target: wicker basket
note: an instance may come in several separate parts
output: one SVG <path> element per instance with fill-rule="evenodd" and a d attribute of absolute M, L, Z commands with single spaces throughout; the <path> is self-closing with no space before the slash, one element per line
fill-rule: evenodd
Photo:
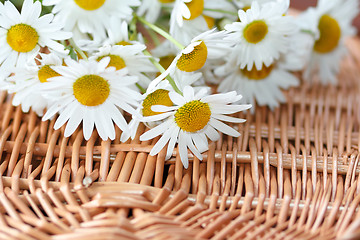
<path fill-rule="evenodd" d="M 339 86 L 319 87 L 303 83 L 301 87 L 288 91 L 288 103 L 272 112 L 263 107 L 257 107 L 255 115 L 247 114 L 247 123 L 235 126 L 242 134 L 240 138 L 224 137 L 216 143 L 211 143 L 203 161 L 190 155 L 190 167 L 184 170 L 177 153 L 168 161 L 164 161 L 165 151 L 153 157 L 148 154 L 155 141 L 140 142 L 137 137 L 146 130 L 144 126 L 140 128 L 136 139 L 125 144 L 115 141 L 103 141 L 94 133 L 89 141 L 85 141 L 79 128 L 70 138 L 63 138 L 63 129 L 53 131 L 54 121 L 43 122 L 32 112 L 24 114 L 19 107 L 10 105 L 11 97 L 2 92 L 0 107 L 1 132 L 0 137 L 1 164 L 0 199 L 1 205 L 0 226 L 0 239 L 165 239 L 244 239 L 355 239 L 360 238 L 360 169 L 359 164 L 360 130 L 360 39 L 351 39 L 347 42 L 352 54 L 342 63 Z M 117 128 L 117 137 L 121 131 Z"/>

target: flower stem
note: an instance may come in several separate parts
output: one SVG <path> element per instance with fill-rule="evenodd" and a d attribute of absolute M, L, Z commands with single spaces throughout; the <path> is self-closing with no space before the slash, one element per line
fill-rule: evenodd
<path fill-rule="evenodd" d="M 137 37 L 137 29 L 136 24 L 137 22 L 137 18 L 133 18 L 129 25 L 129 29 L 131 34 L 130 33 L 129 40 L 131 41 L 135 40 Z"/>
<path fill-rule="evenodd" d="M 158 35 L 153 31 L 148 30 L 150 29 L 145 28 L 154 44 L 156 45 L 154 46 L 157 46 L 161 44 L 161 40 L 160 42 Z"/>
<path fill-rule="evenodd" d="M 135 84 L 142 94 L 144 94 L 146 91 L 147 90 L 143 88 L 140 84 L 137 83 Z"/>
<path fill-rule="evenodd" d="M 75 51 L 79 53 L 81 57 L 85 60 L 89 60 L 88 59 L 85 53 L 76 45 L 75 41 L 71 38 L 70 40 L 69 38 L 69 42 L 71 46 L 75 49 Z"/>
<path fill-rule="evenodd" d="M 172 87 L 175 91 L 176 92 L 180 94 L 181 95 L 182 95 L 184 94 L 180 91 L 175 82 L 170 76 L 169 74 L 166 78 L 169 82 Z"/>
<path fill-rule="evenodd" d="M 149 59 L 160 72 L 163 73 L 165 70 L 159 62 L 155 60 L 151 54 L 147 50 L 143 50 L 144 54 L 150 57 Z M 182 93 L 178 87 L 177 86 L 174 80 L 168 75 L 166 78 L 169 82 L 172 87 L 175 91 L 176 92 L 182 95 Z"/>
<path fill-rule="evenodd" d="M 312 36 L 314 39 L 316 36 L 316 35 L 313 31 L 306 29 L 301 29 L 300 31 L 303 33 L 308 34 Z"/>
<path fill-rule="evenodd" d="M 161 35 L 165 38 L 167 39 L 175 45 L 180 49 L 184 49 L 185 47 L 175 39 L 168 33 L 162 29 L 155 25 L 147 21 L 143 18 L 134 14 L 135 17 L 141 22 L 145 25 L 152 29 L 154 31 Z"/>

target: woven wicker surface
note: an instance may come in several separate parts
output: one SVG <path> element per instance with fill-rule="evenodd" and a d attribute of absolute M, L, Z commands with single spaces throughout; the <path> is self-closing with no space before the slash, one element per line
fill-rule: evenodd
<path fill-rule="evenodd" d="M 136 139 L 123 145 L 119 140 L 102 142 L 95 132 L 89 141 L 85 141 L 80 128 L 69 138 L 63 138 L 63 128 L 55 132 L 52 127 L 55 121 L 42 122 L 34 113 L 23 114 L 20 108 L 10 105 L 11 97 L 1 93 L 0 116 L 1 125 L 0 142 L 1 161 L 0 202 L 0 239 L 152 239 L 190 239 L 194 238 L 233 239 L 245 238 L 250 239 L 356 239 L 360 237 L 360 170 L 359 163 L 360 132 L 360 43 L 358 39 L 352 39 L 347 43 L 352 54 L 342 63 L 338 86 L 321 87 L 304 84 L 287 92 L 288 102 L 273 112 L 258 106 L 254 115 L 249 114 L 241 116 L 248 119 L 246 123 L 235 126 L 242 134 L 240 138 L 224 137 L 216 143 L 211 143 L 202 162 L 190 155 L 190 167 L 184 170 L 177 153 L 168 161 L 164 161 L 165 151 L 153 157 L 148 154 L 155 141 L 141 142 L 137 139 L 146 129 L 141 125 Z M 121 131 L 117 128 L 117 137 Z"/>

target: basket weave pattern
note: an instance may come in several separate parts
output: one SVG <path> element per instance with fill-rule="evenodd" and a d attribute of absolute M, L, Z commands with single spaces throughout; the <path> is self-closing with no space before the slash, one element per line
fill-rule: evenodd
<path fill-rule="evenodd" d="M 339 85 L 326 87 L 303 85 L 287 92 L 288 102 L 273 112 L 263 107 L 257 107 L 255 114 L 239 115 L 247 119 L 246 123 L 235 126 L 241 133 L 240 138 L 224 137 L 219 141 L 210 144 L 202 162 L 189 154 L 190 164 L 189 169 L 184 169 L 177 153 L 167 162 L 164 150 L 154 157 L 148 154 L 156 140 L 140 143 L 139 136 L 147 129 L 142 124 L 135 139 L 126 143 L 119 143 L 120 132 L 118 128 L 116 141 L 101 141 L 95 131 L 89 141 L 85 141 L 80 128 L 69 138 L 63 138 L 63 129 L 53 130 L 54 121 L 43 122 L 33 112 L 23 114 L 20 107 L 11 106 L 11 97 L 1 92 L 0 115 L 1 126 L 0 143 L 1 160 L 0 169 L 1 178 L 0 239 L 110 239 L 120 237 L 124 239 L 165 238 L 189 239 L 193 238 L 234 239 L 244 238 L 251 239 L 332 239 L 336 238 L 355 239 L 360 236 L 360 180 L 359 176 L 360 118 L 360 43 L 358 39 L 352 39 L 347 43 L 352 54 L 344 60 L 339 77 Z"/>

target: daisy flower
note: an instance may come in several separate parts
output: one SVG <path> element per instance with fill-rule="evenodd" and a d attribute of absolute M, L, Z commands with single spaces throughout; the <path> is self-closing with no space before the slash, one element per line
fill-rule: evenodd
<path fill-rule="evenodd" d="M 125 1 L 113 0 L 43 0 L 43 5 L 50 6 L 54 5 L 52 12 L 55 14 L 55 20 L 60 21 L 65 23 L 66 30 L 72 31 L 74 28 L 78 28 L 80 32 L 93 34 L 94 38 L 100 37 L 104 37 L 109 23 L 112 17 L 116 18 L 118 20 L 128 20 L 132 18 L 132 13 L 133 11 L 131 7 L 138 6 L 141 2 L 138 0 Z"/>
<path fill-rule="evenodd" d="M 152 111 L 151 108 L 154 105 L 159 105 L 172 106 L 173 104 L 169 96 L 169 92 L 173 90 L 170 84 L 166 81 L 162 81 L 152 92 L 146 93 L 142 95 L 141 103 L 136 110 L 137 114 L 133 115 L 131 120 L 129 123 L 129 131 L 123 132 L 120 138 L 121 142 L 126 142 L 129 138 L 134 139 L 136 135 L 138 127 L 141 121 L 141 116 L 151 116 L 159 114 L 159 113 Z M 144 123 L 150 127 L 156 126 L 159 122 L 152 122 L 154 123 Z"/>
<path fill-rule="evenodd" d="M 62 31 L 63 25 L 52 22 L 53 18 L 53 14 L 48 14 L 40 17 L 41 9 L 41 4 L 39 1 L 25 0 L 20 14 L 11 1 L 5 1 L 4 5 L 0 4 L 0 45 L 2 46 L 0 52 L 0 71 L 3 76 L 7 75 L 10 68 L 17 66 L 22 66 L 26 64 L 30 61 L 34 61 L 35 56 L 39 53 L 40 47 L 45 47 L 63 54 L 68 53 L 64 50 L 64 46 L 55 41 L 71 38 L 71 33 Z"/>
<path fill-rule="evenodd" d="M 316 34 L 320 37 L 315 41 L 309 62 L 304 72 L 304 78 L 309 81 L 311 80 L 314 73 L 318 73 L 320 80 L 324 85 L 329 83 L 336 84 L 337 80 L 336 76 L 340 68 L 340 62 L 347 52 L 344 41 L 347 37 L 352 36 L 356 34 L 356 28 L 351 25 L 353 20 L 359 12 L 359 0 L 338 0 L 330 1 L 320 0 L 317 7 L 314 10 L 313 8 L 303 13 L 302 18 L 305 19 L 312 19 L 312 21 L 306 21 L 310 24 L 304 28 L 307 29 L 316 29 Z"/>
<path fill-rule="evenodd" d="M 203 15 L 209 16 L 213 18 L 220 18 L 224 16 L 224 14 L 216 11 L 217 9 L 225 11 L 229 11 L 229 12 L 234 10 L 234 6 L 230 2 L 223 0 L 206 0 L 208 1 L 200 0 L 176 0 L 171 15 L 171 24 L 176 24 L 181 27 L 185 20 L 191 20 L 195 19 L 200 16 Z M 213 11 L 209 9 L 215 10 Z"/>
<path fill-rule="evenodd" d="M 156 47 L 150 50 L 152 56 L 159 59 L 159 63 L 161 64 L 164 69 L 167 69 L 171 64 L 175 58 L 179 51 L 178 50 L 178 49 L 173 47 L 173 42 L 172 44 L 169 40 L 165 40 Z"/>
<path fill-rule="evenodd" d="M 100 137 L 104 140 L 115 138 L 115 132 L 114 123 L 123 131 L 128 131 L 127 123 L 120 109 L 130 113 L 135 113 L 134 107 L 136 107 L 141 96 L 138 92 L 129 88 L 136 83 L 138 78 L 134 76 L 128 76 L 126 68 L 116 71 L 115 67 L 107 68 L 111 58 L 107 57 L 98 62 L 94 60 L 85 61 L 81 60 L 78 62 L 71 59 L 65 59 L 66 66 L 53 66 L 52 68 L 62 76 L 50 78 L 44 85 L 44 91 L 49 99 L 54 101 L 53 105 L 48 109 L 42 120 L 47 120 L 59 112 L 54 128 L 58 129 L 67 122 L 64 134 L 67 137 L 71 135 L 82 121 L 84 138 L 88 140 L 93 132 L 94 124 Z"/>
<path fill-rule="evenodd" d="M 142 0 L 142 2 L 140 6 L 138 7 L 137 11 L 137 15 L 142 16 L 146 15 L 145 16 L 145 19 L 150 22 L 153 23 L 159 18 L 163 6 L 168 7 L 172 7 L 175 1 L 176 0 Z"/>
<path fill-rule="evenodd" d="M 63 61 L 58 55 L 54 53 L 48 54 L 40 54 L 41 58 L 42 59 L 38 59 L 40 64 L 25 65 L 25 66 L 15 68 L 13 72 L 15 74 L 5 79 L 10 83 L 6 85 L 9 93 L 13 93 L 14 95 L 12 102 L 13 106 L 21 106 L 23 112 L 28 112 L 30 108 L 40 116 L 42 116 L 45 109 L 50 105 L 49 101 L 45 98 L 43 96 L 41 89 L 44 83 L 51 77 L 60 76 L 60 74 L 53 70 L 50 66 L 62 66 Z"/>
<path fill-rule="evenodd" d="M 200 16 L 200 17 L 193 19 L 195 20 L 190 20 L 184 21 L 182 25 L 180 26 L 176 24 L 172 25 L 171 23 L 169 33 L 179 42 L 184 45 L 186 45 L 190 43 L 192 38 L 214 27 L 214 25 L 209 25 L 204 17 Z"/>
<path fill-rule="evenodd" d="M 283 0 L 278 2 L 271 2 L 260 5 L 255 1 L 252 3 L 251 8 L 246 11 L 242 10 L 238 11 L 240 22 L 236 22 L 226 25 L 225 28 L 230 33 L 227 39 L 237 44 L 231 56 L 242 69 L 247 65 L 247 70 L 251 70 L 254 64 L 259 71 L 262 67 L 264 63 L 268 67 L 276 60 L 280 58 L 280 53 L 287 53 L 290 44 L 289 37 L 298 30 L 292 16 L 283 16 L 288 9 L 289 1 Z"/>
<path fill-rule="evenodd" d="M 279 106 L 279 103 L 284 103 L 286 100 L 282 92 L 282 91 L 294 86 L 298 86 L 300 80 L 291 72 L 302 70 L 306 62 L 312 47 L 313 40 L 312 36 L 301 31 L 298 27 L 296 32 L 289 36 L 290 43 L 289 48 L 286 54 L 281 54 L 278 60 L 271 63 L 268 67 L 264 63 L 259 71 L 254 65 L 249 71 L 247 67 L 241 68 L 241 65 L 237 63 L 236 59 L 230 57 L 225 59 L 227 62 L 214 70 L 216 76 L 217 75 L 220 80 L 218 90 L 220 92 L 236 91 L 244 97 L 244 102 L 249 103 L 255 106 L 255 102 L 261 106 L 268 106 L 273 109 Z M 255 107 L 250 110 L 254 113 Z"/>
<path fill-rule="evenodd" d="M 146 46 L 142 44 L 138 44 L 134 45 L 112 45 L 114 46 L 107 45 L 99 49 L 99 51 L 94 54 L 90 59 L 100 60 L 105 57 L 110 57 L 110 62 L 108 67 L 114 67 L 118 70 L 127 67 L 129 75 L 133 75 L 139 77 L 139 84 L 144 88 L 146 88 L 150 82 L 150 79 L 143 73 L 155 73 L 158 71 L 155 67 L 150 61 L 148 56 L 144 55 L 143 52 L 146 48 Z"/>
<path fill-rule="evenodd" d="M 227 63 L 226 67 L 216 69 L 216 74 L 221 76 L 226 75 L 219 85 L 217 90 L 224 93 L 235 90 L 238 93 L 244 95 L 244 102 L 250 103 L 255 107 L 255 99 L 259 106 L 268 106 L 272 109 L 279 106 L 279 102 L 282 103 L 286 101 L 281 89 L 287 89 L 292 86 L 296 86 L 299 84 L 299 80 L 289 71 L 291 64 L 287 64 L 279 62 L 275 62 L 268 67 L 264 65 L 261 70 L 257 70 L 254 66 L 250 71 L 246 68 L 242 69 L 234 62 L 231 64 Z M 254 112 L 255 108 L 252 108 L 252 112 Z M 297 67 L 293 66 L 294 70 Z"/>
<path fill-rule="evenodd" d="M 181 0 L 177 0 L 172 11 L 170 19 L 170 34 L 181 43 L 186 45 L 190 43 L 191 39 L 207 30 L 211 29 L 215 27 L 215 20 L 225 17 L 232 17 L 228 15 L 223 12 L 234 12 L 235 10 L 234 6 L 230 2 L 226 0 L 193 0 L 187 1 Z"/>
<path fill-rule="evenodd" d="M 298 26 L 296 33 L 289 36 L 290 43 L 289 48 L 286 54 L 281 54 L 280 58 L 277 62 L 278 64 L 283 66 L 283 68 L 292 71 L 302 71 L 310 58 L 313 47 L 315 40 L 314 34 L 311 34 L 317 32 L 312 30 L 304 31 L 304 26 L 308 25 L 305 23 L 311 19 L 305 19 L 302 17 L 298 17 L 294 20 Z"/>
<path fill-rule="evenodd" d="M 138 33 L 137 37 L 139 41 L 130 40 L 129 37 L 128 23 L 125 21 L 120 21 L 116 18 L 112 18 L 107 29 L 107 35 L 102 38 L 98 37 L 95 39 L 91 39 L 83 34 L 79 33 L 78 36 L 82 36 L 77 38 L 76 44 L 83 50 L 90 53 L 96 52 L 100 47 L 107 45 L 134 45 L 139 44 L 144 45 L 143 43 L 144 41 L 141 33 Z M 73 31 L 74 33 L 79 31 Z"/>
<path fill-rule="evenodd" d="M 180 26 L 184 25 L 183 24 L 183 19 L 190 19 L 191 15 L 191 13 L 189 8 L 187 5 L 193 0 L 175 0 L 174 6 L 171 14 L 171 18 L 170 22 L 171 25 L 176 23 L 177 24 Z M 199 8 L 201 13 L 203 6 L 203 2 L 201 3 L 200 1 L 200 6 Z"/>
<path fill-rule="evenodd" d="M 183 96 L 175 92 L 169 92 L 169 97 L 175 106 L 170 106 L 156 105 L 151 108 L 154 111 L 163 113 L 143 118 L 147 121 L 155 121 L 162 120 L 162 123 L 139 136 L 141 141 L 152 139 L 162 134 L 161 137 L 151 150 L 150 155 L 155 155 L 160 152 L 163 147 L 168 143 L 166 159 L 170 158 L 173 152 L 176 143 L 178 143 L 178 148 L 181 160 L 185 168 L 188 168 L 188 148 L 198 158 L 202 160 L 202 153 L 208 150 L 208 138 L 212 141 L 216 141 L 220 138 L 219 131 L 234 137 L 239 137 L 240 133 L 221 121 L 236 123 L 240 123 L 246 120 L 228 116 L 226 115 L 249 109 L 252 105 L 229 105 L 240 100 L 241 96 L 236 94 L 234 91 L 224 94 L 207 95 L 207 90 L 201 90 L 196 93 L 192 87 L 186 85 Z"/>
<path fill-rule="evenodd" d="M 129 37 L 128 23 L 125 21 L 119 21 L 115 19 L 117 18 L 112 18 L 110 22 L 109 28 L 107 30 L 107 36 L 108 36 L 103 42 L 104 46 L 105 44 L 114 45 L 126 45 L 143 44 L 144 41 L 142 36 L 140 32 L 137 36 L 138 41 L 130 40 Z"/>
<path fill-rule="evenodd" d="M 151 91 L 144 94 L 140 105 L 137 109 L 138 114 L 133 116 L 129 124 L 130 131 L 122 133 L 120 141 L 124 142 L 127 141 L 129 138 L 134 139 L 139 125 L 141 121 L 141 117 L 138 116 L 146 117 L 153 116 L 161 113 L 152 111 L 152 106 L 156 105 L 173 106 L 173 103 L 169 97 L 169 93 L 174 90 L 168 81 L 164 80 L 159 83 L 156 88 Z M 183 93 L 185 86 L 190 86 L 201 79 L 202 75 L 201 73 L 183 74 L 176 73 L 173 79 L 179 90 Z M 153 127 L 161 123 L 163 121 L 155 121 L 151 122 L 144 122 L 148 127 Z M 198 86 L 193 89 L 198 90 Z M 206 87 L 200 87 L 204 89 Z M 208 93 L 210 90 L 208 87 Z"/>
<path fill-rule="evenodd" d="M 231 48 L 231 43 L 223 40 L 226 35 L 226 31 L 215 32 L 215 29 L 204 32 L 196 37 L 192 39 L 191 43 L 178 53 L 168 68 L 160 75 L 150 83 L 148 90 L 150 91 L 163 79 L 168 75 L 173 75 L 177 71 L 187 72 L 188 73 L 201 70 L 201 69 L 206 63 L 207 59 L 216 59 L 221 58 L 228 54 Z"/>

